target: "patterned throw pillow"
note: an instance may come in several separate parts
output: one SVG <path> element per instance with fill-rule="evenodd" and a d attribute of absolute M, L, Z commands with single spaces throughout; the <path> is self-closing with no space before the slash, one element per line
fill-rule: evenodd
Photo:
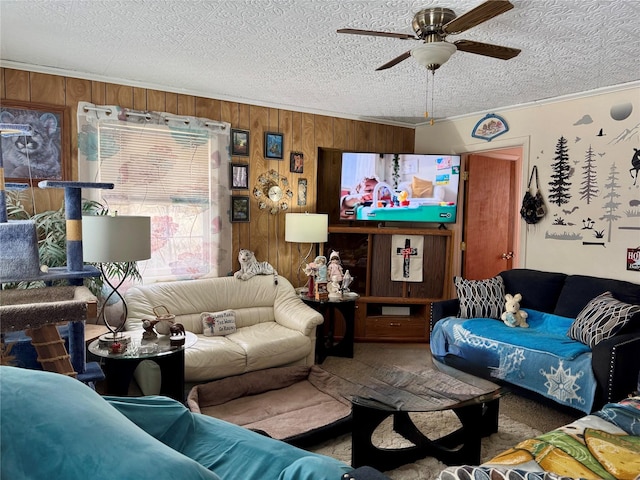
<path fill-rule="evenodd" d="M 578 315 L 572 324 L 567 334 L 570 338 L 581 342 L 592 347 L 601 341 L 609 338 L 613 336 L 623 328 L 631 319 L 635 315 L 640 314 L 640 305 L 635 305 L 622 302 L 614 298 L 611 292 L 606 292 L 591 300 Z"/>
<path fill-rule="evenodd" d="M 222 311 L 211 313 L 205 312 L 201 314 L 201 318 L 203 326 L 203 334 L 206 336 L 223 336 L 236 332 L 236 326 L 235 311 L 231 310 Z"/>
<path fill-rule="evenodd" d="M 482 280 L 467 280 L 461 277 L 454 277 L 454 283 L 460 303 L 460 318 L 490 318 L 499 319 L 504 308 L 505 298 L 505 290 L 502 277 L 498 276 L 493 278 Z"/>

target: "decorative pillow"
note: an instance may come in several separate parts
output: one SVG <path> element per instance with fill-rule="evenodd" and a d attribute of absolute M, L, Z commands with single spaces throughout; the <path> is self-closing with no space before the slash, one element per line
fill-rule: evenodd
<path fill-rule="evenodd" d="M 211 313 L 205 312 L 201 314 L 201 318 L 203 326 L 203 334 L 206 336 L 223 336 L 236 332 L 236 326 L 235 311 L 231 310 L 222 311 Z"/>
<path fill-rule="evenodd" d="M 631 319 L 635 315 L 640 314 L 640 305 L 635 305 L 622 302 L 614 298 L 611 292 L 605 292 L 590 301 L 577 316 L 567 333 L 569 337 L 592 347 L 601 341 L 609 338 L 613 336 L 623 328 Z"/>
<path fill-rule="evenodd" d="M 431 181 L 422 179 L 414 176 L 412 180 L 412 197 L 419 198 L 428 198 L 433 197 L 433 184 Z"/>
<path fill-rule="evenodd" d="M 493 278 L 482 280 L 467 280 L 461 277 L 454 277 L 454 283 L 458 297 L 460 301 L 460 318 L 489 318 L 500 319 L 501 314 L 504 309 L 504 302 L 505 290 L 502 277 L 498 276 Z"/>

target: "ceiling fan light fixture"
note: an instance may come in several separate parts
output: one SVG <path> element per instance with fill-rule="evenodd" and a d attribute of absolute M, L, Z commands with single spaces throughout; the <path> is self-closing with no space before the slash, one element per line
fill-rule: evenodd
<path fill-rule="evenodd" d="M 457 48 L 454 44 L 446 42 L 433 42 L 431 43 L 426 43 L 411 50 L 411 56 L 414 57 L 419 64 L 425 67 L 429 70 L 433 71 L 437 69 L 442 65 L 447 62 L 452 55 L 456 52 Z"/>

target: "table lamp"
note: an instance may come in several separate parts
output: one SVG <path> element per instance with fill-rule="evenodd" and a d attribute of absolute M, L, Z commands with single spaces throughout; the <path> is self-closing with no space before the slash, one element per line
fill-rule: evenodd
<path fill-rule="evenodd" d="M 99 337 L 102 343 L 111 344 L 116 342 L 126 344 L 131 338 L 122 331 L 128 314 L 125 300 L 118 290 L 129 275 L 132 262 L 149 259 L 151 254 L 150 217 L 109 215 L 100 215 L 96 216 L 83 216 L 82 223 L 82 239 L 83 261 L 98 264 L 104 280 L 112 290 L 102 304 L 99 315 L 110 333 Z M 115 328 L 110 325 L 105 313 L 105 309 L 112 295 L 116 295 L 121 299 L 123 306 L 123 317 L 121 323 Z M 127 263 L 125 272 L 116 286 L 111 283 L 104 270 L 104 263 Z"/>
<path fill-rule="evenodd" d="M 298 243 L 298 248 L 299 256 L 301 256 L 300 247 L 299 243 L 310 243 L 309 250 L 302 260 L 297 270 L 298 275 L 302 265 L 306 263 L 315 243 L 319 243 L 319 254 L 323 255 L 323 245 L 328 239 L 328 214 L 300 213 L 287 213 L 285 216 L 285 242 Z"/>

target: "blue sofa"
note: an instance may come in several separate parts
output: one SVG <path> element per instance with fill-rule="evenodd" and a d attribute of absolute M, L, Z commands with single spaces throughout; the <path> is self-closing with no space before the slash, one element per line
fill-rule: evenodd
<path fill-rule="evenodd" d="M 522 294 L 521 308 L 529 313 L 528 322 L 531 328 L 508 327 L 493 313 L 490 318 L 460 318 L 461 308 L 460 298 L 432 303 L 431 315 L 431 354 L 438 360 L 453 367 L 473 374 L 516 385 L 535 392 L 559 403 L 587 413 L 601 408 L 604 404 L 619 401 L 635 389 L 640 368 L 640 315 L 637 308 L 631 310 L 630 320 L 609 338 L 602 339 L 593 345 L 569 337 L 568 333 L 576 318 L 582 315 L 599 295 L 610 291 L 615 300 L 636 306 L 640 305 L 640 285 L 625 281 L 580 275 L 571 275 L 527 269 L 514 269 L 498 274 L 505 293 Z M 478 301 L 488 300 L 490 290 L 482 290 L 487 286 L 480 284 Z"/>
<path fill-rule="evenodd" d="M 354 470 L 348 465 L 332 458 L 308 452 L 243 428 L 206 416 L 192 413 L 182 404 L 166 397 L 102 397 L 86 385 L 70 377 L 54 373 L 7 366 L 0 366 L 0 421 L 1 437 L 0 478 L 12 479 L 85 480 L 141 479 L 168 480 L 180 479 L 199 480 L 212 479 L 297 480 L 384 479 L 388 478 L 375 470 L 368 468 Z"/>

